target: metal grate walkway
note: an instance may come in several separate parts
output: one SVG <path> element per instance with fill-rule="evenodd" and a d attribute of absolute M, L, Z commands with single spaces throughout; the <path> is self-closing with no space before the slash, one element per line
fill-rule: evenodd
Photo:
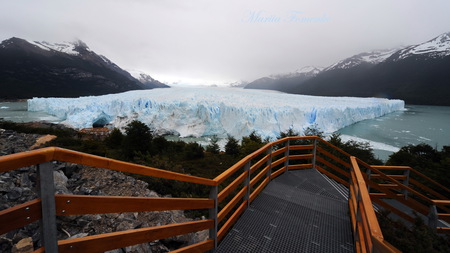
<path fill-rule="evenodd" d="M 353 245 L 353 240 L 347 200 L 344 196 L 342 188 L 337 190 L 335 184 L 331 184 L 329 179 L 314 169 L 286 172 L 269 183 L 263 191 L 253 202 L 218 246 L 217 253 L 227 252 L 231 253 L 244 252 L 256 252 L 260 253 L 267 252 L 273 253 L 292 252 L 354 252 Z"/>

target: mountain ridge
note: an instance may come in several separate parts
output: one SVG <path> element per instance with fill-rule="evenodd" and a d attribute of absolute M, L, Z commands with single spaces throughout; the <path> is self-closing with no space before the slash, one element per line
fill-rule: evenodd
<path fill-rule="evenodd" d="M 445 33 L 423 43 L 398 49 L 372 51 L 355 55 L 331 65 L 310 79 L 295 78 L 290 80 L 290 86 L 286 87 L 284 83 L 276 80 L 271 83 L 269 89 L 290 93 L 307 95 L 328 96 L 384 97 L 401 99 L 410 104 L 437 105 L 450 105 L 450 70 L 450 33 Z M 245 87 L 253 88 L 258 79 Z"/>
<path fill-rule="evenodd" d="M 101 95 L 141 89 L 157 88 L 160 83 L 155 80 L 155 86 L 151 82 L 143 83 L 136 79 L 129 73 L 121 68 L 106 57 L 95 53 L 82 41 L 55 43 L 30 41 L 14 37 L 0 42 L 0 89 L 2 90 L 1 99 L 21 99 L 39 96 L 44 97 L 73 97 L 93 95 Z"/>

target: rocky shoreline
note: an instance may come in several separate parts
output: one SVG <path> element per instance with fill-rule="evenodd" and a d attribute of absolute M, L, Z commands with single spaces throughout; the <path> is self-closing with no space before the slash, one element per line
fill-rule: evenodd
<path fill-rule="evenodd" d="M 67 163 L 55 163 L 54 175 L 56 194 L 101 195 L 153 197 L 162 197 L 148 188 L 148 184 L 119 172 Z M 193 219 L 186 218 L 183 211 L 164 211 L 160 212 L 124 213 L 68 216 L 57 217 L 58 240 L 133 229 L 144 227 L 148 227 L 188 221 Z M 0 174 L 0 211 L 8 208 L 37 198 L 36 183 L 37 176 L 35 166 L 30 166 Z M 0 236 L 0 252 L 29 252 L 33 248 L 41 247 L 39 222 L 35 222 L 23 228 L 14 230 Z M 111 253 L 158 252 L 167 252 L 177 247 L 194 243 L 204 240 L 208 235 L 208 230 L 194 233 L 110 251 Z M 0 129 L 0 156 L 29 150 L 41 136 L 36 134 L 23 134 L 8 130 Z"/>

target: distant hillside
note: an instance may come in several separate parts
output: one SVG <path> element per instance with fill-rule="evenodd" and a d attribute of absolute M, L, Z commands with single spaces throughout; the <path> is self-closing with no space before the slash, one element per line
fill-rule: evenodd
<path fill-rule="evenodd" d="M 29 41 L 18 38 L 12 38 L 1 42 L 0 48 L 0 99 L 10 99 L 40 97 L 74 97 L 90 95 L 99 95 L 117 93 L 132 90 L 154 88 L 159 87 L 150 83 L 142 83 L 105 57 L 97 54 L 89 49 L 87 45 L 81 41 L 70 43 L 59 43 L 53 44 L 45 42 L 37 42 Z"/>
<path fill-rule="evenodd" d="M 276 75 L 272 75 L 267 77 L 260 78 L 254 81 L 247 84 L 244 88 L 247 89 L 262 89 L 271 90 L 286 91 L 295 88 L 299 84 L 316 76 L 321 70 L 321 68 L 311 67 L 305 67 L 296 71 L 297 72 Z"/>
<path fill-rule="evenodd" d="M 401 99 L 410 104 L 445 105 L 450 105 L 450 33 L 445 33 L 429 41 L 401 49 L 376 51 L 359 54 L 340 61 L 328 67 L 313 77 L 306 80 L 302 78 L 294 78 L 289 80 L 289 86 L 285 85 L 286 79 L 278 80 L 272 80 L 271 84 L 267 86 L 271 89 L 292 93 L 310 95 L 337 96 L 377 97 L 396 98 Z"/>

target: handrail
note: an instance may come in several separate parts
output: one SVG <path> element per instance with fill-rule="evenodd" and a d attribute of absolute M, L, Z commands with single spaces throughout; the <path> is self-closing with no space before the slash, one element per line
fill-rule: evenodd
<path fill-rule="evenodd" d="M 352 227 L 356 242 L 365 242 L 357 244 L 361 247 L 356 249 L 357 252 L 374 252 L 372 251 L 381 252 L 401 252 L 396 249 L 392 248 L 384 243 L 384 239 L 372 204 L 364 177 L 358 165 L 358 162 L 354 156 L 350 157 L 352 166 L 351 175 L 352 179 L 351 182 L 349 202 L 350 211 L 353 224 Z"/>
<path fill-rule="evenodd" d="M 412 198 L 406 199 L 406 192 L 428 204 L 444 210 L 450 203 L 441 199 L 431 199 L 400 181 L 408 179 L 408 176 L 388 175 L 380 171 L 387 168 L 404 169 L 415 172 L 412 168 L 371 166 L 317 136 L 305 136 L 301 137 L 287 137 L 267 144 L 245 157 L 213 179 L 209 179 L 172 172 L 56 147 L 51 147 L 0 157 L 0 173 L 28 166 L 54 161 L 68 162 L 101 168 L 209 186 L 211 190 L 210 198 L 156 198 L 134 197 L 56 195 L 53 200 L 56 205 L 55 215 L 67 215 L 114 212 L 133 212 L 167 210 L 210 209 L 210 219 L 195 223 L 177 224 L 107 234 L 90 236 L 83 239 L 59 241 L 60 252 L 83 247 L 90 247 L 99 242 L 108 242 L 123 239 L 121 243 L 111 244 L 106 248 L 127 246 L 146 241 L 140 236 L 160 232 L 167 236 L 188 231 L 194 232 L 201 228 L 210 230 L 209 240 L 177 250 L 177 252 L 204 251 L 214 249 L 225 236 L 240 216 L 271 180 L 289 170 L 314 168 L 348 187 L 350 191 L 349 204 L 353 230 L 355 237 L 355 246 L 363 252 L 378 250 L 382 252 L 399 252 L 384 239 L 371 203 L 376 203 L 395 212 L 400 212 L 381 200 L 385 198 L 393 198 L 424 213 L 423 205 Z M 1 233 L 20 227 L 40 219 L 43 215 L 42 200 L 38 199 L 0 212 Z M 376 178 L 386 180 L 389 184 L 384 185 L 372 180 L 370 175 L 360 169 L 360 165 L 377 174 Z M 436 217 L 450 218 L 447 213 L 437 213 Z M 20 222 L 10 222 L 12 217 L 19 217 Z M 378 190 L 382 193 L 373 193 L 367 188 Z M 404 195 L 396 193 L 395 189 L 404 191 Z M 422 178 L 428 179 L 424 174 Z"/>
<path fill-rule="evenodd" d="M 15 169 L 51 161 L 69 162 L 84 165 L 119 171 L 132 173 L 149 176 L 186 182 L 212 186 L 217 184 L 214 180 L 168 171 L 131 163 L 84 153 L 56 147 L 49 147 L 36 150 L 2 156 L 0 158 L 0 172 L 4 172 Z"/>

